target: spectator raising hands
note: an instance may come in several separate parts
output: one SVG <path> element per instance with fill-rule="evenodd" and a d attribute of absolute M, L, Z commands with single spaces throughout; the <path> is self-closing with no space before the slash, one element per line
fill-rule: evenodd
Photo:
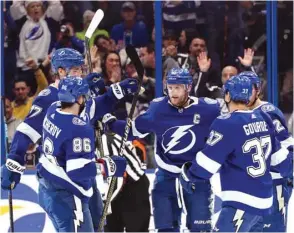
<path fill-rule="evenodd" d="M 254 51 L 250 48 L 246 49 L 244 49 L 244 56 L 243 58 L 239 56 L 238 57 L 239 60 L 242 65 L 246 67 L 250 67 L 252 64 L 253 59 L 254 55 Z"/>
<path fill-rule="evenodd" d="M 207 72 L 209 69 L 211 65 L 211 59 L 207 57 L 207 53 L 205 52 L 201 52 L 197 58 L 198 65 L 201 72 Z"/>
<path fill-rule="evenodd" d="M 17 67 L 22 68 L 24 71 L 30 68 L 26 66 L 25 61 L 31 56 L 38 64 L 40 60 L 44 60 L 53 47 L 56 40 L 55 35 L 59 28 L 58 23 L 62 18 L 63 14 L 63 8 L 59 1 L 47 1 L 49 7 L 45 8 L 43 1 L 14 1 L 10 8 L 10 14 L 19 29 L 19 55 L 17 61 Z"/>

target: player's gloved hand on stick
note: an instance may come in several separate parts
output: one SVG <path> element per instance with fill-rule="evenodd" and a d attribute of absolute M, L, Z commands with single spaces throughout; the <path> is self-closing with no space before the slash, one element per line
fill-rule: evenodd
<path fill-rule="evenodd" d="M 108 157 L 104 157 L 97 160 L 97 167 L 100 172 L 107 177 L 113 177 L 111 176 L 118 177 L 123 177 L 124 171 L 125 173 L 127 163 L 126 159 L 120 156 L 113 155 L 111 158 L 107 156 Z"/>
<path fill-rule="evenodd" d="M 116 97 L 118 99 L 122 99 L 124 96 L 136 93 L 138 89 L 138 83 L 139 83 L 137 79 L 133 78 L 128 78 L 118 83 L 115 83 L 110 86 L 112 89 L 113 93 Z"/>
<path fill-rule="evenodd" d="M 195 183 L 191 181 L 189 177 L 188 176 L 187 171 L 190 167 L 192 164 L 191 162 L 187 162 L 183 164 L 181 173 L 179 179 L 182 186 L 184 190 L 191 194 L 195 191 Z"/>
<path fill-rule="evenodd" d="M 101 74 L 99 73 L 89 73 L 85 78 L 89 86 L 91 93 L 91 95 L 95 97 L 96 96 L 100 95 L 104 90 L 105 92 L 105 85 L 104 80 Z"/>
<path fill-rule="evenodd" d="M 20 181 L 21 176 L 23 173 L 25 169 L 25 166 L 23 166 L 18 162 L 13 159 L 13 158 L 17 156 L 10 155 L 8 159 L 7 157 L 6 164 L 1 167 L 1 185 L 2 189 L 8 190 L 10 189 L 14 189 Z"/>

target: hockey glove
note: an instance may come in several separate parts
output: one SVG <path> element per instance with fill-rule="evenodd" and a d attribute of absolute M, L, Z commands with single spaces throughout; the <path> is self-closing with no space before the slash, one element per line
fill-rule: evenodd
<path fill-rule="evenodd" d="M 101 74 L 97 73 L 89 73 L 85 78 L 89 86 L 91 92 L 91 96 L 94 97 L 96 97 L 100 95 L 105 92 L 105 85 L 104 80 Z"/>
<path fill-rule="evenodd" d="M 125 148 L 122 155 L 126 158 L 127 162 L 127 166 L 126 171 L 129 176 L 135 181 L 139 180 L 141 176 L 145 174 L 146 165 L 143 163 L 141 161 L 137 154 L 136 149 L 133 145 L 131 141 L 127 141 L 125 145 Z M 122 137 L 120 135 L 116 134 L 103 134 L 102 136 L 102 140 L 104 152 L 104 155 L 108 156 L 112 156 L 112 154 L 118 154 L 120 151 L 120 149 L 122 141 Z"/>
<path fill-rule="evenodd" d="M 116 97 L 118 99 L 122 99 L 124 96 L 136 93 L 138 88 L 138 80 L 134 78 L 128 78 L 118 83 L 113 84 L 110 86 L 112 89 L 113 93 Z"/>
<path fill-rule="evenodd" d="M 190 180 L 188 176 L 187 171 L 190 167 L 192 164 L 191 162 L 187 162 L 183 164 L 181 173 L 179 179 L 182 186 L 185 191 L 190 194 L 194 193 L 195 189 L 195 183 Z"/>
<path fill-rule="evenodd" d="M 102 122 L 104 127 L 104 131 L 107 132 L 109 129 L 109 125 L 117 120 L 117 118 L 111 114 L 109 113 L 108 113 L 104 115 L 102 119 Z"/>
<path fill-rule="evenodd" d="M 126 165 L 127 163 L 125 158 L 118 156 L 115 155 L 110 158 L 111 157 L 104 157 L 100 159 L 97 160 L 97 166 L 100 171 L 104 176 L 109 177 L 113 177 L 111 176 L 118 177 L 123 177 L 123 175 L 126 169 Z"/>
<path fill-rule="evenodd" d="M 2 189 L 8 190 L 10 189 L 14 189 L 20 181 L 21 176 L 23 173 L 25 169 L 25 166 L 23 166 L 16 161 L 12 159 L 13 157 L 14 156 L 9 156 L 12 158 L 8 158 L 6 162 L 6 164 L 1 167 L 1 185 Z"/>

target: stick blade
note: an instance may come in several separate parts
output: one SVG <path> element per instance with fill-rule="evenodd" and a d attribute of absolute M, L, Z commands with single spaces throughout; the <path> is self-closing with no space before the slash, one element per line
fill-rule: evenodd
<path fill-rule="evenodd" d="M 98 9 L 95 14 L 86 32 L 85 37 L 89 39 L 91 38 L 94 32 L 102 20 L 104 16 L 104 12 L 100 9 Z"/>
<path fill-rule="evenodd" d="M 128 56 L 131 60 L 132 61 L 139 76 L 140 81 L 143 77 L 144 73 L 144 69 L 139 57 L 136 50 L 133 46 L 129 45 L 126 48 L 126 52 Z"/>

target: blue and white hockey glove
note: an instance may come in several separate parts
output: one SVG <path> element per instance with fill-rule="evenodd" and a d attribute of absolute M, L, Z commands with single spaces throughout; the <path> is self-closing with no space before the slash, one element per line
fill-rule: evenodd
<path fill-rule="evenodd" d="M 84 78 L 86 79 L 89 86 L 91 92 L 91 96 L 93 97 L 97 97 L 98 96 L 105 91 L 105 85 L 104 80 L 101 74 L 99 73 L 90 73 Z"/>
<path fill-rule="evenodd" d="M 120 156 L 112 155 L 114 156 L 108 157 L 104 157 L 97 160 L 97 166 L 100 171 L 104 176 L 109 177 L 113 177 L 111 176 L 118 177 L 123 177 L 124 171 L 125 173 L 127 163 L 126 159 Z"/>
<path fill-rule="evenodd" d="M 118 83 L 113 84 L 110 86 L 112 89 L 113 93 L 116 97 L 118 99 L 122 99 L 124 96 L 136 93 L 138 88 L 138 80 L 134 78 L 128 78 Z"/>
<path fill-rule="evenodd" d="M 21 176 L 23 173 L 25 169 L 25 166 L 23 166 L 18 162 L 14 160 L 13 159 L 14 156 L 10 155 L 8 159 L 6 160 L 6 164 L 1 167 L 1 185 L 2 189 L 8 190 L 10 189 L 14 189 L 20 181 Z"/>
<path fill-rule="evenodd" d="M 117 120 L 117 118 L 111 114 L 109 113 L 108 113 L 104 115 L 102 119 L 102 122 L 104 127 L 104 131 L 107 132 L 109 129 L 109 125 Z"/>
<path fill-rule="evenodd" d="M 194 193 L 195 189 L 195 183 L 191 181 L 189 177 L 188 178 L 187 170 L 191 167 L 192 163 L 191 162 L 188 162 L 184 163 L 181 170 L 182 170 L 179 179 L 181 184 L 184 190 L 188 192 L 187 193 L 191 194 Z"/>

